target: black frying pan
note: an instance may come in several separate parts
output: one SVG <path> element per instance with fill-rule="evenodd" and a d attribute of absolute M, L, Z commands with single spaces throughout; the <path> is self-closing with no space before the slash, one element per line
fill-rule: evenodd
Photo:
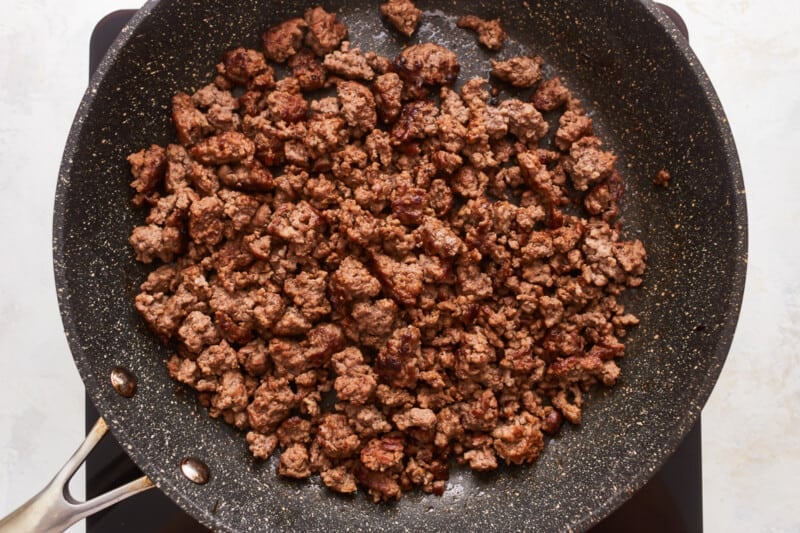
<path fill-rule="evenodd" d="M 411 493 L 395 504 L 377 506 L 363 497 L 338 497 L 314 481 L 292 482 L 275 476 L 275 458 L 263 464 L 252 460 L 240 433 L 206 416 L 201 407 L 170 380 L 163 365 L 168 351 L 148 332 L 132 305 L 132 295 L 147 272 L 135 261 L 127 243 L 129 232 L 145 215 L 131 206 L 126 155 L 152 143 L 175 142 L 167 107 L 173 93 L 202 86 L 224 50 L 240 44 L 256 46 L 259 33 L 276 22 L 301 14 L 306 6 L 291 1 L 179 1 L 149 2 L 123 31 L 100 66 L 81 105 L 68 140 L 59 179 L 54 218 L 54 258 L 59 300 L 71 350 L 91 397 L 124 448 L 161 490 L 203 523 L 220 530 L 318 530 L 345 531 L 406 530 L 582 530 L 599 521 L 643 485 L 679 443 L 698 416 L 718 376 L 734 334 L 746 269 L 746 207 L 740 167 L 730 130 L 710 82 L 675 26 L 649 1 L 594 2 L 418 1 L 428 15 L 412 42 L 431 39 L 458 52 L 462 66 L 461 80 L 488 73 L 488 55 L 476 46 L 473 34 L 454 29 L 455 16 L 471 13 L 487 18 L 500 17 L 511 39 L 501 54 L 502 58 L 522 52 L 540 54 L 588 106 L 600 136 L 620 157 L 618 166 L 628 183 L 622 218 L 629 238 L 642 238 L 648 250 L 648 271 L 642 289 L 626 293 L 626 302 L 642 321 L 629 338 L 619 386 L 591 394 L 581 427 L 566 427 L 551 441 L 537 464 L 478 475 L 455 468 L 444 497 Z M 345 21 L 354 44 L 395 57 L 399 42 L 380 19 L 377 1 L 323 1 Z M 120 365 L 138 377 L 138 391 L 129 399 L 112 388 L 109 373 Z M 191 455 L 207 463 L 211 480 L 201 486 L 181 474 L 180 462 Z M 674 176 L 668 189 L 653 187 L 652 175 L 664 167 Z"/>

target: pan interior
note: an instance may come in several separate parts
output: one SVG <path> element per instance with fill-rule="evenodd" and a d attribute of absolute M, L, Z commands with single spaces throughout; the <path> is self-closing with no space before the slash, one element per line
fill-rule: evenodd
<path fill-rule="evenodd" d="M 741 173 L 731 135 L 714 92 L 691 52 L 651 4 L 636 2 L 417 2 L 425 12 L 422 26 L 411 42 L 431 40 L 458 52 L 462 66 L 461 81 L 489 74 L 488 58 L 526 53 L 540 55 L 585 103 L 605 144 L 620 156 L 618 166 L 628 186 L 622 209 L 625 237 L 642 239 L 648 251 L 648 271 L 642 289 L 628 292 L 625 303 L 642 321 L 628 338 L 621 382 L 613 389 L 591 394 L 581 427 L 562 429 L 536 464 L 479 475 L 456 469 L 442 498 L 412 492 L 394 505 L 373 505 L 365 497 L 345 498 L 330 494 L 318 481 L 290 482 L 275 476 L 275 459 L 262 463 L 252 461 L 241 434 L 207 416 L 193 396 L 170 380 L 163 365 L 168 351 L 148 332 L 132 306 L 133 295 L 148 270 L 136 263 L 126 241 L 130 231 L 145 215 L 131 207 L 127 155 L 152 143 L 175 142 L 169 116 L 170 97 L 179 90 L 195 90 L 206 83 L 223 50 L 240 45 L 256 46 L 259 34 L 272 24 L 303 13 L 297 2 L 230 1 L 148 3 L 112 48 L 94 79 L 79 111 L 65 151 L 56 200 L 54 256 L 60 303 L 71 350 L 95 404 L 135 461 L 171 497 L 206 525 L 229 531 L 320 529 L 356 531 L 415 529 L 582 529 L 600 520 L 648 479 L 691 427 L 716 380 L 732 339 L 742 292 L 746 259 L 746 216 Z M 393 57 L 401 47 L 395 33 L 381 22 L 376 3 L 332 1 L 324 4 L 341 15 L 354 45 Z M 511 42 L 495 57 L 476 46 L 474 34 L 454 28 L 458 16 L 471 13 L 487 18 L 500 17 Z M 138 376 L 138 393 L 128 400 L 115 393 L 107 376 L 120 365 Z M 180 475 L 179 462 L 186 456 L 199 457 L 210 466 L 211 480 L 200 487 Z M 652 176 L 663 167 L 674 177 L 668 189 L 652 187 Z"/>

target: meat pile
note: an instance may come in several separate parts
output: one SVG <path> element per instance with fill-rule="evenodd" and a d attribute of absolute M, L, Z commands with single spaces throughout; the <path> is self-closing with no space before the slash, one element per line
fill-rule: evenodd
<path fill-rule="evenodd" d="M 396 499 L 415 486 L 435 495 L 445 491 L 451 459 L 480 471 L 535 461 L 544 448 L 544 436 L 558 431 L 563 419 L 579 424 L 584 393 L 596 382 L 611 387 L 619 377 L 625 329 L 639 322 L 616 299 L 627 288 L 641 284 L 646 250 L 639 240 L 623 240 L 616 218 L 624 186 L 612 154 L 593 133 L 592 120 L 558 78 L 542 80 L 539 57 L 518 57 L 492 63 L 492 76 L 514 87 L 533 88 L 529 97 L 491 102 L 487 79 L 470 79 L 457 91 L 452 88 L 460 69 L 455 53 L 428 42 L 407 47 L 393 61 L 349 44 L 344 24 L 318 6 L 265 32 L 262 50 L 238 48 L 225 53 L 214 82 L 191 94 L 177 93 L 171 103 L 178 144 L 154 145 L 130 155 L 135 204 L 150 209 L 144 224 L 134 228 L 129 240 L 139 261 L 158 264 L 142 285 L 134 304 L 154 333 L 175 349 L 167 364 L 170 376 L 194 389 L 210 415 L 242 429 L 253 455 L 264 460 L 280 448 L 279 475 L 301 479 L 316 473 L 335 492 L 352 493 L 362 486 L 375 501 Z M 419 14 L 397 0 L 384 12 L 398 18 L 401 32 L 413 32 Z M 286 64 L 291 74 L 276 80 L 272 64 Z M 546 118 L 557 115 L 558 126 L 552 136 Z M 335 96 L 318 96 L 322 88 L 335 88 Z"/>

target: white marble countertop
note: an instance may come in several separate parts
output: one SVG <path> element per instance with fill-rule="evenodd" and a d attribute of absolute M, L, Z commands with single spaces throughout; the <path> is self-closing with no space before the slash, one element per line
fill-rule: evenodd
<path fill-rule="evenodd" d="M 745 177 L 749 214 L 749 268 L 745 298 L 734 343 L 721 377 L 703 413 L 703 474 L 705 530 L 711 532 L 800 531 L 800 383 L 800 249 L 797 234 L 797 199 L 800 195 L 800 159 L 791 154 L 800 147 L 800 37 L 793 2 L 666 0 L 685 17 L 693 47 L 717 89 L 736 138 Z M 0 517 L 42 488 L 83 437 L 83 385 L 72 362 L 62 330 L 51 266 L 51 222 L 55 182 L 66 136 L 87 81 L 89 35 L 96 22 L 106 13 L 132 5 L 122 0 L 86 0 L 80 3 L 41 0 L 6 3 L 0 26 L 0 254 L 0 355 L 2 366 L 0 394 Z"/>

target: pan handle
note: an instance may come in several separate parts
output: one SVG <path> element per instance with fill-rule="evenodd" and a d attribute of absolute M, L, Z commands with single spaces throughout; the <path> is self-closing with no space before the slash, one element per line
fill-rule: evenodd
<path fill-rule="evenodd" d="M 6 517 L 0 520 L 0 533 L 21 533 L 34 532 L 39 533 L 62 532 L 71 525 L 84 518 L 142 491 L 152 488 L 154 484 L 148 477 L 144 476 L 85 502 L 79 502 L 70 494 L 68 484 L 75 473 L 91 451 L 107 432 L 109 428 L 103 419 L 99 418 L 83 442 L 48 485 L 36 495 Z"/>

